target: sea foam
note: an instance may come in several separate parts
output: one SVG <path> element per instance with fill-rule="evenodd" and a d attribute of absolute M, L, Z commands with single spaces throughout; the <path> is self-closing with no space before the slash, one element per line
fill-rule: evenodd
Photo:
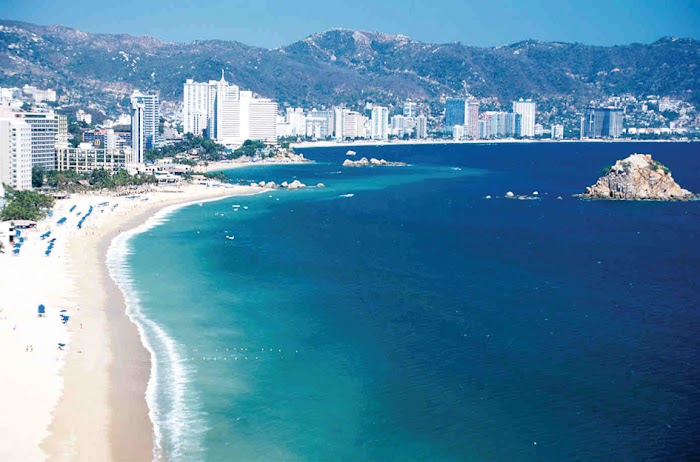
<path fill-rule="evenodd" d="M 223 199 L 224 197 L 173 205 L 162 209 L 140 226 L 120 234 L 110 243 L 106 259 L 109 273 L 124 296 L 127 316 L 137 327 L 141 341 L 149 353 L 151 360 L 151 370 L 146 392 L 146 399 L 153 428 L 153 460 L 182 460 L 186 457 L 185 448 L 188 454 L 199 453 L 202 447 L 201 441 L 205 430 L 205 424 L 198 416 L 196 401 L 187 390 L 191 370 L 187 367 L 176 342 L 163 328 L 148 318 L 143 311 L 131 269 L 128 264 L 128 258 L 133 252 L 131 242 L 134 237 L 150 230 L 168 221 L 169 217 L 178 209 L 195 204 Z"/>

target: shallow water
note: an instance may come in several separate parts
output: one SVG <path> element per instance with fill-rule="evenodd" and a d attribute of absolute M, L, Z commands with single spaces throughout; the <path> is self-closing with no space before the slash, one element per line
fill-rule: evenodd
<path fill-rule="evenodd" d="M 131 241 L 132 254 L 124 257 L 133 278 L 144 335 L 151 339 L 157 367 L 150 399 L 159 432 L 158 443 L 169 460 L 315 461 L 338 460 L 414 461 L 525 460 L 684 460 L 700 453 L 698 379 L 700 250 L 697 244 L 700 203 L 652 203 L 581 201 L 570 197 L 596 181 L 602 168 L 633 152 L 648 152 L 672 169 L 681 186 L 700 192 L 700 151 L 696 144 L 541 144 L 357 147 L 358 155 L 410 162 L 409 168 L 342 169 L 346 148 L 300 150 L 317 164 L 247 168 L 227 172 L 234 178 L 325 183 L 326 187 L 234 198 L 181 209 Z M 519 194 L 538 191 L 540 200 L 526 201 L 499 199 L 509 190 Z"/>

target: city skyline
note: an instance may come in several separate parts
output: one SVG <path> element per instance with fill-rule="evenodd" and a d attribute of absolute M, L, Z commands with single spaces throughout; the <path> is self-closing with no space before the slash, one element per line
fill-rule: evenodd
<path fill-rule="evenodd" d="M 331 11 L 316 0 L 306 0 L 302 6 L 274 0 L 252 3 L 242 0 L 227 2 L 216 0 L 203 5 L 184 5 L 176 9 L 165 8 L 163 0 L 157 0 L 146 5 L 130 0 L 96 10 L 83 0 L 68 3 L 64 1 L 42 2 L 42 8 L 30 7 L 24 2 L 12 0 L 6 6 L 5 15 L 8 19 L 48 25 L 59 24 L 91 32 L 148 36 L 167 41 L 184 42 L 213 39 L 238 41 L 249 45 L 270 48 L 284 46 L 326 30 L 338 28 L 406 35 L 416 40 L 433 44 L 458 42 L 475 46 L 499 46 L 530 39 L 602 45 L 649 43 L 666 36 L 700 39 L 700 31 L 695 25 L 700 22 L 700 8 L 690 0 L 682 0 L 672 5 L 656 0 L 637 2 L 626 0 L 614 3 L 593 2 L 583 10 L 578 4 L 545 0 L 541 7 L 523 9 L 521 5 L 505 0 L 493 2 L 486 8 L 470 9 L 467 3 L 448 0 L 439 9 L 413 1 L 401 3 L 391 0 L 379 4 L 364 0 L 336 5 Z M 473 15 L 453 15 L 460 10 L 479 12 Z M 133 16 L 131 6 L 145 13 Z M 79 16 L 72 14 L 77 8 L 83 13 Z M 152 21 L 155 14 L 160 21 Z"/>

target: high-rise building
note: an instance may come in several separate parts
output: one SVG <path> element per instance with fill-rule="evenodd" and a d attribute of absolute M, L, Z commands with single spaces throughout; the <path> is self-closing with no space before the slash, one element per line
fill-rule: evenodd
<path fill-rule="evenodd" d="M 247 124 L 247 132 L 242 130 L 242 142 L 249 139 L 262 141 L 268 144 L 275 144 L 277 139 L 276 128 L 276 118 L 278 107 L 277 103 L 271 99 L 261 98 L 253 98 L 252 92 L 247 92 L 241 92 L 242 109 L 241 113 L 243 122 L 247 114 L 248 121 Z"/>
<path fill-rule="evenodd" d="M 417 115 L 417 103 L 412 101 L 410 99 L 405 101 L 403 108 L 403 116 L 406 117 L 416 117 Z"/>
<path fill-rule="evenodd" d="M 513 113 L 520 114 L 520 123 L 516 127 L 516 136 L 527 137 L 535 137 L 535 127 L 536 105 L 531 99 L 525 100 L 521 98 L 519 101 L 513 102 Z"/>
<path fill-rule="evenodd" d="M 343 107 L 334 107 L 333 109 L 334 135 L 335 139 L 340 140 L 362 138 L 365 136 L 365 124 L 366 118 L 357 112 L 349 110 Z"/>
<path fill-rule="evenodd" d="M 465 104 L 465 118 L 464 122 L 465 128 L 465 135 L 470 138 L 475 139 L 479 138 L 479 128 L 478 124 L 479 120 L 479 103 L 475 101 L 467 101 Z"/>
<path fill-rule="evenodd" d="M 66 115 L 57 114 L 57 132 L 56 147 L 64 147 L 68 145 L 68 139 L 69 135 L 68 130 L 68 119 Z"/>
<path fill-rule="evenodd" d="M 332 116 L 330 111 L 320 111 L 313 109 L 306 118 L 306 136 L 316 140 L 325 139 L 331 136 L 333 127 L 332 120 Z"/>
<path fill-rule="evenodd" d="M 207 137 L 223 144 L 235 146 L 239 146 L 248 139 L 263 141 L 267 143 L 275 143 L 277 138 L 277 103 L 268 99 L 254 98 L 251 91 L 241 91 L 239 87 L 226 82 L 223 70 L 220 81 L 211 80 L 207 83 L 201 83 L 188 79 L 185 84 L 185 98 L 183 98 L 183 117 L 185 121 L 183 128 L 186 133 L 204 134 L 205 127 Z"/>
<path fill-rule="evenodd" d="M 553 124 L 551 127 L 551 138 L 554 139 L 563 139 L 564 137 L 564 126 L 561 124 Z"/>
<path fill-rule="evenodd" d="M 424 139 L 428 137 L 427 124 L 427 120 L 426 116 L 421 114 L 415 118 L 416 122 L 416 138 L 420 139 Z"/>
<path fill-rule="evenodd" d="M 445 127 L 450 133 L 455 125 L 459 125 L 461 126 L 465 124 L 465 115 L 466 103 L 464 99 L 451 98 L 446 100 L 445 113 Z"/>
<path fill-rule="evenodd" d="M 154 94 L 144 94 L 137 92 L 131 95 L 132 113 L 132 149 L 135 162 L 142 163 L 144 159 L 144 151 L 147 149 L 153 149 L 159 145 L 159 125 L 160 121 L 159 100 L 158 95 Z"/>
<path fill-rule="evenodd" d="M 395 115 L 390 118 L 389 130 L 392 135 L 402 138 L 406 134 L 407 130 L 407 120 L 413 120 L 409 118 L 402 115 Z"/>
<path fill-rule="evenodd" d="M 33 112 L 21 113 L 23 119 L 31 126 L 31 145 L 32 165 L 42 167 L 48 170 L 54 170 L 56 167 L 56 155 L 55 150 L 57 142 L 58 130 L 58 119 L 55 113 L 51 112 L 43 113 Z"/>
<path fill-rule="evenodd" d="M 455 125 L 452 130 L 453 138 L 454 141 L 459 141 L 464 139 L 464 126 L 462 125 Z"/>
<path fill-rule="evenodd" d="M 288 128 L 287 136 L 302 136 L 302 137 L 306 135 L 306 124 L 307 118 L 302 108 L 287 108 L 285 116 L 285 123 L 287 124 Z"/>
<path fill-rule="evenodd" d="M 210 112 L 213 112 L 210 106 L 210 90 L 217 87 L 204 82 L 195 82 L 191 79 L 187 79 L 184 85 L 183 92 L 183 133 L 189 133 L 200 136 L 207 129 Z"/>
<path fill-rule="evenodd" d="M 623 134 L 623 113 L 622 109 L 609 107 L 607 108 L 588 108 L 585 113 L 582 123 L 582 137 L 589 138 L 617 138 Z"/>
<path fill-rule="evenodd" d="M 32 141 L 31 126 L 17 114 L 3 114 L 0 118 L 0 182 L 19 190 L 30 190 L 32 186 Z"/>
<path fill-rule="evenodd" d="M 132 115 L 131 119 L 132 123 L 131 130 L 132 146 L 133 158 L 136 163 L 143 163 L 144 159 L 145 144 L 144 123 L 144 105 L 141 103 L 132 99 Z"/>
<path fill-rule="evenodd" d="M 375 140 L 388 140 L 388 108 L 381 106 L 373 106 L 371 113 L 371 138 Z"/>

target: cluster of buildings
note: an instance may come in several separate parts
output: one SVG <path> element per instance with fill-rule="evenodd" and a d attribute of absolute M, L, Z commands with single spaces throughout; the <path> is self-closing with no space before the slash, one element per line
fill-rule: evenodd
<path fill-rule="evenodd" d="M 183 132 L 206 137 L 226 146 L 241 146 L 245 140 L 258 140 L 272 144 L 277 142 L 276 124 L 277 120 L 277 103 L 269 99 L 255 97 L 252 91 L 241 90 L 238 86 L 226 82 L 223 71 L 220 81 L 196 82 L 191 79 L 186 80 L 183 90 Z"/>
<path fill-rule="evenodd" d="M 401 136 L 427 137 L 427 117 L 415 114 L 417 104 L 407 101 L 402 114 L 389 118 L 389 108 L 376 105 L 367 105 L 369 116 L 342 106 L 333 107 L 329 110 L 305 110 L 301 108 L 287 108 L 282 115 L 278 114 L 278 104 L 270 99 L 258 97 L 251 92 L 242 90 L 237 86 L 226 81 L 222 72 L 220 81 L 198 82 L 191 79 L 186 80 L 183 89 L 183 133 L 204 136 L 226 146 L 234 147 L 239 146 L 246 140 L 258 140 L 270 144 L 276 143 L 278 138 L 289 137 L 316 140 L 334 139 L 338 140 L 365 139 L 388 140 L 390 135 Z"/>
<path fill-rule="evenodd" d="M 8 106 L 0 106 L 0 182 L 7 184 L 16 189 L 31 189 L 31 179 L 32 167 L 37 166 L 49 169 L 56 169 L 56 148 L 67 144 L 68 137 L 67 124 L 67 117 L 53 112 L 31 112 L 17 111 Z"/>
<path fill-rule="evenodd" d="M 428 136 L 426 116 L 417 114 L 417 104 L 409 100 L 404 103 L 403 113 L 389 116 L 390 111 L 388 107 L 372 104 L 366 104 L 366 114 L 340 106 L 335 106 L 328 110 L 313 110 L 306 112 L 301 108 L 287 108 L 285 114 L 277 117 L 277 138 L 290 137 L 314 140 L 349 140 L 362 139 L 387 140 L 391 137 L 424 139 Z"/>
<path fill-rule="evenodd" d="M 69 143 L 68 118 L 54 111 L 57 101 L 56 91 L 24 84 L 24 87 L 0 88 L 0 182 L 17 189 L 30 189 L 32 167 L 89 172 L 97 168 L 142 170 L 145 151 L 160 146 L 164 141 L 159 96 L 154 93 L 134 92 L 130 98 L 130 113 L 104 122 L 100 128 L 83 131 L 81 143 Z M 182 132 L 204 136 L 228 147 L 237 147 L 247 140 L 257 140 L 274 145 L 282 137 L 311 140 L 344 140 L 367 139 L 385 141 L 393 138 L 427 139 L 430 120 L 415 101 L 406 100 L 397 109 L 370 103 L 360 110 L 353 110 L 342 105 L 319 109 L 287 108 L 280 114 L 276 101 L 261 97 L 227 82 L 222 71 L 221 79 L 199 82 L 189 79 L 185 81 L 182 111 Z M 666 97 L 650 96 L 638 99 L 630 94 L 595 102 L 566 121 L 573 135 L 580 117 L 580 139 L 615 139 L 626 136 L 683 134 L 698 128 L 700 116 L 692 104 Z M 564 138 L 564 125 L 556 122 L 547 128 L 536 122 L 537 106 L 531 99 L 514 101 L 510 111 L 479 110 L 481 104 L 490 104 L 486 99 L 480 102 L 473 98 L 450 98 L 445 101 L 444 117 L 430 119 L 434 132 L 460 140 L 482 140 L 506 138 Z M 92 115 L 81 109 L 75 113 L 76 120 L 92 125 Z M 546 113 L 541 118 L 552 117 Z"/>
<path fill-rule="evenodd" d="M 24 190 L 32 188 L 32 167 L 40 167 L 47 170 L 75 170 L 81 172 L 89 172 L 95 169 L 102 168 L 112 171 L 134 167 L 143 161 L 144 150 L 155 147 L 159 144 L 159 127 L 160 117 L 158 95 L 135 93 L 131 96 L 132 113 L 128 118 L 122 117 L 116 122 L 131 122 L 131 132 L 116 132 L 111 128 L 84 131 L 82 142 L 75 148 L 69 142 L 68 117 L 54 112 L 52 108 L 43 104 L 37 104 L 30 110 L 25 110 L 28 97 L 37 102 L 55 101 L 55 90 L 40 90 L 26 84 L 21 90 L 14 88 L 0 88 L 0 182 L 6 184 L 15 189 Z M 90 114 L 80 110 L 76 114 L 76 119 L 91 124 Z"/>
<path fill-rule="evenodd" d="M 0 104 L 9 105 L 14 102 L 18 102 L 21 104 L 23 99 L 27 99 L 35 103 L 53 102 L 57 102 L 57 95 L 55 90 L 51 89 L 43 90 L 31 85 L 25 85 L 21 88 L 16 87 L 0 88 Z"/>
<path fill-rule="evenodd" d="M 445 131 L 452 134 L 455 140 L 475 139 L 522 138 L 531 138 L 544 135 L 545 131 L 541 125 L 536 124 L 536 103 L 529 99 L 525 100 L 521 99 L 512 103 L 512 112 L 498 111 L 488 111 L 480 112 L 480 103 L 473 99 L 449 98 L 445 103 Z M 548 131 L 552 138 L 563 138 L 563 126 L 554 126 Z"/>

